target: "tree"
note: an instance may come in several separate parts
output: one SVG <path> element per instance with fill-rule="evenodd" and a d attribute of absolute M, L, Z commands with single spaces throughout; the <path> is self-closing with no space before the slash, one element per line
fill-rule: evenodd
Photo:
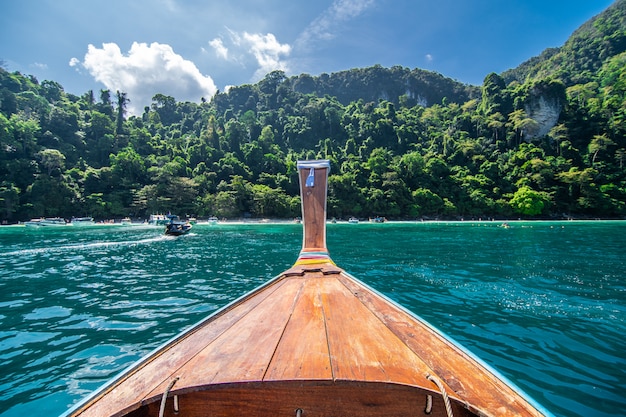
<path fill-rule="evenodd" d="M 607 150 L 608 147 L 616 144 L 612 140 L 607 137 L 605 133 L 601 135 L 595 135 L 589 144 L 588 149 L 590 154 L 592 154 L 592 160 L 591 162 L 592 166 L 595 166 L 597 157 L 600 152 Z"/>
<path fill-rule="evenodd" d="M 153 96 L 152 100 L 153 102 L 151 108 L 154 111 L 158 114 L 162 123 L 166 125 L 169 125 L 178 121 L 180 118 L 176 111 L 176 101 L 174 97 L 168 96 L 160 93 Z"/>
<path fill-rule="evenodd" d="M 443 212 L 445 205 L 444 200 L 438 195 L 432 192 L 431 190 L 423 188 L 417 188 L 412 194 L 413 200 L 415 204 L 415 215 L 438 215 Z"/>
<path fill-rule="evenodd" d="M 41 164 L 47 171 L 47 175 L 51 177 L 54 172 L 57 176 L 62 173 L 65 168 L 65 162 L 66 158 L 61 152 L 55 149 L 44 149 L 37 154 Z"/>
<path fill-rule="evenodd" d="M 38 121 L 32 118 L 25 118 L 23 114 L 17 115 L 13 114 L 9 120 L 9 131 L 12 131 L 14 140 L 7 145 L 14 147 L 17 153 L 21 157 L 29 157 L 35 152 L 36 146 L 36 137 L 40 131 L 40 125 Z"/>
<path fill-rule="evenodd" d="M 2 210 L 0 217 L 3 221 L 12 219 L 14 213 L 18 210 L 19 206 L 19 200 L 20 190 L 14 184 L 7 181 L 3 181 L 0 185 L 0 206 Z"/>
<path fill-rule="evenodd" d="M 505 94 L 506 84 L 503 78 L 499 75 L 495 73 L 490 73 L 484 78 L 482 89 L 482 98 L 480 108 L 484 114 L 489 115 L 496 113 L 507 113 L 508 109 L 506 105 L 506 92 Z"/>
<path fill-rule="evenodd" d="M 569 133 L 567 127 L 563 124 L 558 124 L 550 129 L 548 136 L 555 142 L 555 147 L 557 151 L 557 155 L 561 155 L 561 145 L 568 137 Z"/>
<path fill-rule="evenodd" d="M 114 151 L 114 125 L 112 121 L 107 115 L 94 110 L 91 114 L 91 119 L 87 129 L 87 138 L 88 150 L 92 164 L 99 167 L 104 166 L 109 162 L 109 154 Z"/>
<path fill-rule="evenodd" d="M 515 212 L 527 216 L 535 216 L 541 214 L 549 201 L 549 197 L 546 193 L 534 191 L 529 186 L 522 186 L 514 193 L 510 201 L 510 204 Z"/>
<path fill-rule="evenodd" d="M 391 163 L 392 157 L 391 152 L 384 148 L 377 148 L 372 151 L 366 163 L 366 166 L 370 172 L 370 183 L 378 186 L 382 180 L 382 176 L 388 169 Z"/>
<path fill-rule="evenodd" d="M 127 98 L 127 94 L 118 90 L 116 93 L 117 101 L 116 133 L 119 135 L 123 133 L 123 124 L 127 110 L 127 104 L 131 101 Z"/>
<path fill-rule="evenodd" d="M 520 109 L 514 111 L 509 114 L 509 119 L 508 126 L 512 127 L 516 133 L 517 141 L 518 144 L 525 140 L 526 136 L 532 137 L 538 128 L 538 123 L 534 119 L 530 118 L 524 110 Z"/>
<path fill-rule="evenodd" d="M 131 147 L 127 147 L 116 154 L 110 154 L 110 164 L 113 174 L 117 179 L 118 183 L 122 186 L 127 187 L 134 187 L 145 181 L 147 173 L 147 171 L 144 159 Z"/>
<path fill-rule="evenodd" d="M 251 210 L 253 214 L 262 217 L 274 217 L 283 218 L 290 217 L 295 215 L 291 208 L 291 198 L 285 194 L 282 189 L 274 189 L 265 185 L 256 184 L 251 187 L 252 201 L 252 205 Z"/>
<path fill-rule="evenodd" d="M 98 104 L 97 107 L 100 113 L 104 114 L 110 118 L 112 118 L 113 114 L 113 109 L 111 99 L 111 93 L 109 89 L 105 90 L 100 90 L 100 100 L 102 102 Z"/>

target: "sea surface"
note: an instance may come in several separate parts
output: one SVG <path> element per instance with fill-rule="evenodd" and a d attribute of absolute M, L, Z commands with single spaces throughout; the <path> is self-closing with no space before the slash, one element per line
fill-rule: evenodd
<path fill-rule="evenodd" d="M 334 261 L 354 276 L 436 326 L 500 372 L 556 416 L 625 416 L 626 408 L 626 221 L 510 222 L 507 229 L 499 222 L 465 222 L 328 224 L 327 245 Z M 100 226 L 33 229 L 20 226 L 0 226 L 0 416 L 57 415 L 150 351 L 206 316 L 289 268 L 295 262 L 302 244 L 302 226 L 297 224 L 222 224 L 197 224 L 190 234 L 176 238 L 164 236 L 162 228 L 147 226 Z"/>

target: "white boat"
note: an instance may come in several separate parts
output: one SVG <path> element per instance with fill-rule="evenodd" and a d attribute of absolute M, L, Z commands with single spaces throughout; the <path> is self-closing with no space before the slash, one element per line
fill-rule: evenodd
<path fill-rule="evenodd" d="M 71 224 L 75 225 L 76 226 L 90 226 L 95 224 L 93 217 L 73 217 L 71 220 Z"/>
<path fill-rule="evenodd" d="M 358 218 L 354 217 L 350 217 L 348 221 L 350 223 L 355 224 L 359 223 L 359 222 Z"/>
<path fill-rule="evenodd" d="M 63 218 L 57 217 L 52 218 L 45 218 L 33 219 L 29 221 L 25 222 L 25 226 L 30 227 L 52 227 L 67 226 L 72 224 L 66 222 Z"/>
<path fill-rule="evenodd" d="M 131 219 L 128 217 L 126 217 L 121 220 L 121 225 L 126 226 L 131 225 L 132 223 Z"/>
<path fill-rule="evenodd" d="M 213 225 L 218 223 L 218 221 L 219 221 L 217 217 L 213 216 L 212 216 L 207 219 L 208 223 Z"/>
<path fill-rule="evenodd" d="M 168 224 L 169 224 L 170 220 L 166 215 L 158 214 L 153 214 L 149 216 L 148 225 L 164 226 Z"/>

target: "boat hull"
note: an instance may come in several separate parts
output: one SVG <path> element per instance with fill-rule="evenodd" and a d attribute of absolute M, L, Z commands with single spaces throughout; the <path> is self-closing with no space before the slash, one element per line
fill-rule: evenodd
<path fill-rule="evenodd" d="M 426 415 L 437 417 L 447 417 L 445 405 L 438 392 L 426 390 L 422 388 L 396 384 L 346 381 L 296 381 L 255 382 L 213 385 L 171 395 L 165 402 L 163 416 L 203 417 L 208 415 L 215 416 L 295 416 L 299 409 L 302 416 L 312 417 L 333 416 L 377 416 L 424 415 L 426 410 L 430 410 Z M 126 414 L 130 417 L 157 416 L 162 405 L 162 396 L 156 396 L 139 408 Z M 452 400 L 451 407 L 455 417 L 468 417 L 476 415 L 457 400 Z"/>
<path fill-rule="evenodd" d="M 174 222 L 167 225 L 166 224 L 165 234 L 167 235 L 176 236 L 180 236 L 188 233 L 191 231 L 192 225 L 188 223 L 178 223 Z"/>
<path fill-rule="evenodd" d="M 61 218 L 42 218 L 40 219 L 34 219 L 25 223 L 25 227 L 64 227 L 73 224 L 65 222 L 65 220 Z"/>

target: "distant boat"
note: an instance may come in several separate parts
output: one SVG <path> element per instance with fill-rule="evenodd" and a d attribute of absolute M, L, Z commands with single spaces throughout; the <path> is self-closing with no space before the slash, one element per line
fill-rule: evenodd
<path fill-rule="evenodd" d="M 66 226 L 71 225 L 71 223 L 67 223 L 64 218 L 56 217 L 51 218 L 45 218 L 33 219 L 24 223 L 28 227 L 53 227 Z"/>
<path fill-rule="evenodd" d="M 207 219 L 207 222 L 212 225 L 217 224 L 219 220 L 216 216 L 212 216 Z"/>
<path fill-rule="evenodd" d="M 296 417 L 353 416 L 515 417 L 538 417 L 551 415 L 495 371 L 426 322 L 386 298 L 335 265 L 326 248 L 326 202 L 329 161 L 299 161 L 296 166 L 299 171 L 303 226 L 302 250 L 293 266 L 265 284 L 217 311 L 193 327 L 184 331 L 120 374 L 74 407 L 65 415 L 88 417 L 129 416 L 197 417 L 204 416 L 292 416 Z"/>
<path fill-rule="evenodd" d="M 158 214 L 151 214 L 149 218 L 148 223 L 149 225 L 162 226 L 167 225 L 170 221 L 170 220 L 166 215 Z"/>
<path fill-rule="evenodd" d="M 354 217 L 350 217 L 348 221 L 350 223 L 355 224 L 359 223 L 359 222 L 358 218 Z"/>
<path fill-rule="evenodd" d="M 125 226 L 132 225 L 132 220 L 128 217 L 126 217 L 121 220 L 121 225 Z"/>
<path fill-rule="evenodd" d="M 166 226 L 165 233 L 167 235 L 179 236 L 188 233 L 192 229 L 192 225 L 188 221 L 184 221 L 180 220 L 178 216 L 172 215 L 168 215 L 169 222 Z"/>
<path fill-rule="evenodd" d="M 71 223 L 76 226 L 90 226 L 95 224 L 94 218 L 92 217 L 74 217 L 71 219 Z"/>
<path fill-rule="evenodd" d="M 377 216 L 373 218 L 370 218 L 370 222 L 377 223 L 382 223 L 386 222 L 386 218 L 378 216 Z"/>

